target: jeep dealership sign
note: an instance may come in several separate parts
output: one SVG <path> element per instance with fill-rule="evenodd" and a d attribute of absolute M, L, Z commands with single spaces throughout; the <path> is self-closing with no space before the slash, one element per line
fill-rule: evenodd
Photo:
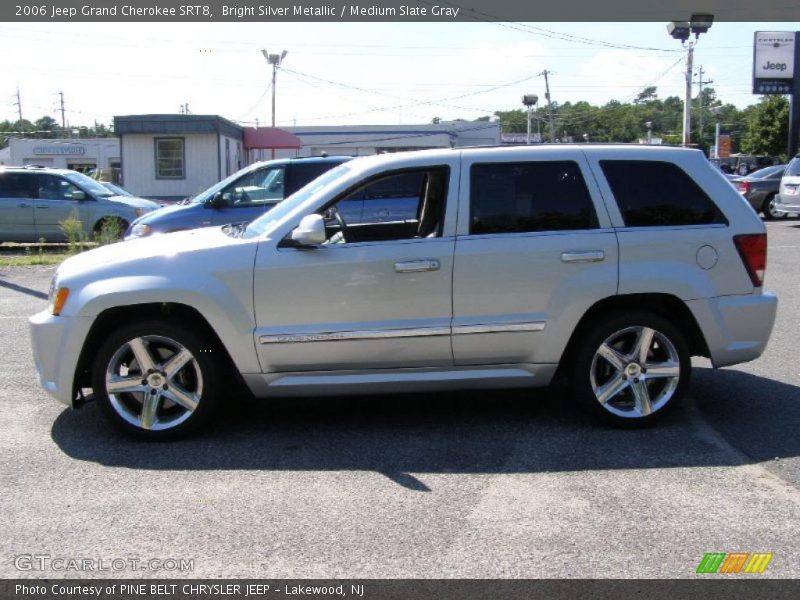
<path fill-rule="evenodd" d="M 753 89 L 753 94 L 791 94 L 793 90 L 793 83 L 795 64 L 797 34 L 793 32 L 755 32 L 754 48 Z"/>

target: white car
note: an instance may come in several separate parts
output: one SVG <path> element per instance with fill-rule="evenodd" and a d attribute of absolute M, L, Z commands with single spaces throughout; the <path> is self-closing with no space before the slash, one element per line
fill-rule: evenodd
<path fill-rule="evenodd" d="M 756 359 L 764 350 L 774 322 L 777 298 L 763 289 L 766 254 L 766 228 L 747 203 L 699 151 L 645 146 L 546 145 L 535 147 L 455 149 L 392 154 L 354 160 L 329 171 L 246 227 L 208 228 L 104 247 L 67 259 L 54 276 L 48 309 L 31 318 L 34 355 L 41 385 L 65 404 L 78 405 L 89 387 L 110 422 L 140 437 L 157 439 L 185 434 L 208 422 L 215 410 L 235 393 L 238 379 L 257 397 L 548 385 L 559 370 L 569 377 L 574 402 L 619 425 L 641 425 L 659 419 L 687 390 L 691 355 L 708 356 L 716 368 Z M 371 189 L 411 175 L 417 177 L 415 219 L 348 222 L 336 207 L 356 196 L 368 204 Z"/>

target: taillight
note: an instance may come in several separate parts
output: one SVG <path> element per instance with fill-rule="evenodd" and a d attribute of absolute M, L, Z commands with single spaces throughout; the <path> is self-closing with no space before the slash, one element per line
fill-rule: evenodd
<path fill-rule="evenodd" d="M 767 233 L 749 234 L 735 235 L 733 239 L 735 244 L 754 286 L 759 287 L 763 286 L 767 256 Z"/>
<path fill-rule="evenodd" d="M 737 183 L 738 191 L 742 194 L 747 194 L 750 190 L 751 185 L 750 182 L 746 181 L 741 181 Z"/>

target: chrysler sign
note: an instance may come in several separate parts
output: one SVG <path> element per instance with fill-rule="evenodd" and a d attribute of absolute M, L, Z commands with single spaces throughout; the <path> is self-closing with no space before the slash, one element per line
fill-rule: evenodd
<path fill-rule="evenodd" d="M 795 32 L 762 32 L 755 32 L 754 49 L 753 86 L 753 94 L 791 94 L 793 90 L 793 83 L 795 64 L 795 46 L 797 36 Z"/>

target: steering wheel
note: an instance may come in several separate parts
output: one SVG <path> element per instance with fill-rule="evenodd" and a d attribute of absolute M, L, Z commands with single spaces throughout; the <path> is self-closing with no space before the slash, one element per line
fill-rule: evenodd
<path fill-rule="evenodd" d="M 335 207 L 331 207 L 332 215 L 338 223 L 343 242 L 348 243 L 347 224 L 338 210 L 338 208 L 334 206 Z"/>

